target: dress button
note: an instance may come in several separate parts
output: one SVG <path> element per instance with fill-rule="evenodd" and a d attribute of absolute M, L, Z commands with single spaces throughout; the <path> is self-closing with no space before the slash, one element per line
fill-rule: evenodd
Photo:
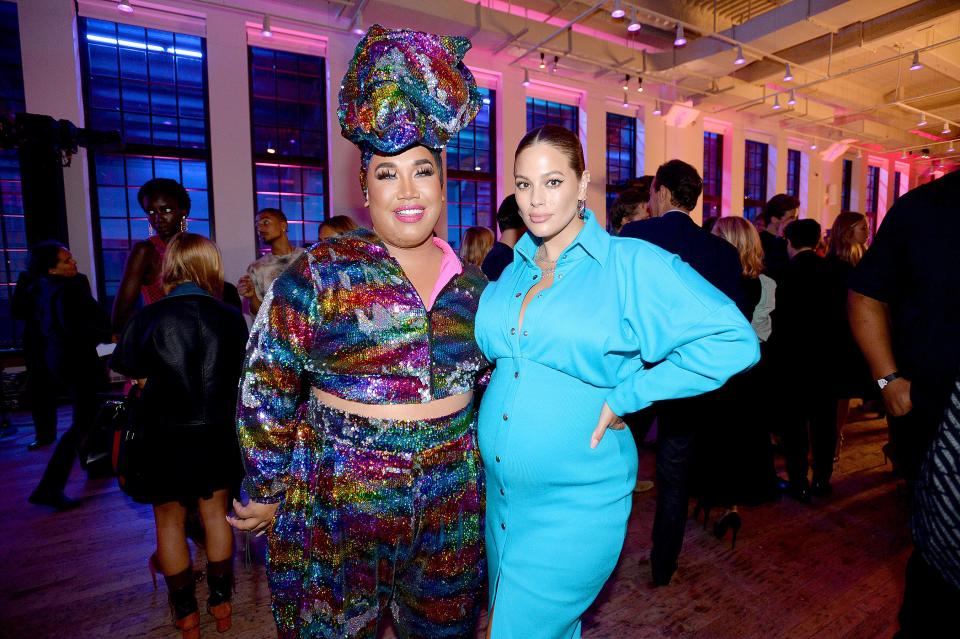
<path fill-rule="evenodd" d="M 523 334 L 523 336 L 528 336 L 528 331 L 524 331 Z"/>
<path fill-rule="evenodd" d="M 519 292 L 515 294 L 515 297 L 518 298 L 521 296 L 521 292 L 520 294 Z"/>
<path fill-rule="evenodd" d="M 514 376 L 515 379 L 519 378 L 519 372 L 517 371 L 515 371 Z"/>
<path fill-rule="evenodd" d="M 509 419 L 507 412 L 502 415 L 503 420 L 506 421 Z"/>
<path fill-rule="evenodd" d="M 512 336 L 516 334 L 516 328 L 511 328 L 510 332 Z"/>
<path fill-rule="evenodd" d="M 533 280 L 536 280 L 538 277 L 537 273 L 536 275 L 535 273 L 532 277 Z"/>
<path fill-rule="evenodd" d="M 498 464 L 501 460 L 502 459 L 498 456 L 497 457 L 496 455 L 495 460 Z"/>
<path fill-rule="evenodd" d="M 504 530 L 505 530 L 506 526 L 504 522 L 501 522 L 501 529 Z"/>
<path fill-rule="evenodd" d="M 499 491 L 501 495 L 505 495 L 505 492 L 503 488 L 502 489 L 501 487 Z"/>
<path fill-rule="evenodd" d="M 562 279 L 563 277 L 563 273 L 559 273 L 561 274 L 558 274 L 558 279 Z"/>

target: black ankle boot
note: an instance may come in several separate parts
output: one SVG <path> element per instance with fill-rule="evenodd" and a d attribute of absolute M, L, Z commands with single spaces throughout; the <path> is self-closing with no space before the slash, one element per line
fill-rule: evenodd
<path fill-rule="evenodd" d="M 208 609 L 211 615 L 215 618 L 218 632 L 225 632 L 230 629 L 232 609 L 231 602 L 234 579 L 232 568 L 232 558 L 217 562 L 208 562 L 207 569 L 207 581 L 210 595 L 208 601 Z"/>
<path fill-rule="evenodd" d="M 188 567 L 186 570 L 171 576 L 163 575 L 167 586 L 169 602 L 172 610 L 177 628 L 181 630 L 184 639 L 193 639 L 199 636 L 199 619 L 198 606 L 195 594 L 195 582 L 192 568 Z"/>

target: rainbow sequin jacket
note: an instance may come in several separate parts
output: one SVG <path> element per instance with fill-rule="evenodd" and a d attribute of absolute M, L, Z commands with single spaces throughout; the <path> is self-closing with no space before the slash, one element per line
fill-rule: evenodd
<path fill-rule="evenodd" d="M 411 282 L 377 237 L 364 228 L 315 244 L 275 280 L 258 314 L 249 339 L 237 413 L 237 427 L 247 472 L 244 488 L 251 498 L 264 504 L 281 500 L 299 427 L 308 426 L 305 400 L 312 386 L 347 400 L 373 404 L 402 404 L 423 403 L 473 390 L 488 364 L 474 340 L 474 319 L 481 293 L 488 282 L 479 269 L 469 264 L 443 287 L 429 313 Z"/>

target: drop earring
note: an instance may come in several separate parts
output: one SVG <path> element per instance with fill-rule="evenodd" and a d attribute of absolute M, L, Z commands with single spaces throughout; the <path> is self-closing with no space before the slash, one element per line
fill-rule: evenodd
<path fill-rule="evenodd" d="M 184 218 L 181 218 L 180 227 L 180 231 L 183 232 L 187 232 L 188 228 L 186 217 L 182 217 Z"/>
<path fill-rule="evenodd" d="M 579 219 L 582 220 L 586 219 L 585 212 L 586 204 L 585 200 L 581 199 L 582 200 L 578 200 L 578 205 L 577 214 Z"/>
<path fill-rule="evenodd" d="M 148 229 L 147 227 L 148 234 L 148 238 L 153 237 L 155 233 L 153 226 L 149 223 L 149 219 L 148 221 Z"/>

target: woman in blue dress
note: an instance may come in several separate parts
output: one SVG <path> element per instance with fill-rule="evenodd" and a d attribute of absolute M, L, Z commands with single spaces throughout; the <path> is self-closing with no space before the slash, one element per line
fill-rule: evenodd
<path fill-rule="evenodd" d="M 579 140 L 569 130 L 549 125 L 527 133 L 517 148 L 514 170 L 517 202 L 528 232 L 516 245 L 514 262 L 483 292 L 474 327 L 480 349 L 496 366 L 479 414 L 479 442 L 487 474 L 486 546 L 490 571 L 490 638 L 553 639 L 579 638 L 582 616 L 616 566 L 625 536 L 637 466 L 637 447 L 619 417 L 661 400 L 685 397 L 711 391 L 758 360 L 760 350 L 753 330 L 733 303 L 676 256 L 643 241 L 609 236 L 584 206 L 588 177 Z"/>

